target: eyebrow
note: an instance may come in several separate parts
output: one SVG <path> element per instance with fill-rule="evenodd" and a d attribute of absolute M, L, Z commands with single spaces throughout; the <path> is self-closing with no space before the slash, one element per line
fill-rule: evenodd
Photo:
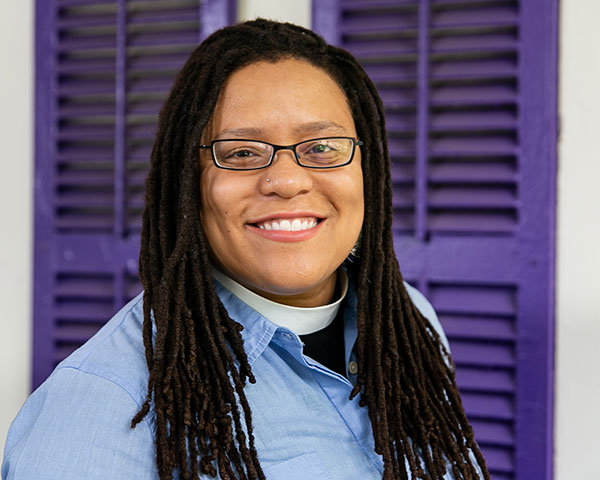
<path fill-rule="evenodd" d="M 294 128 L 294 133 L 298 135 L 317 134 L 324 131 L 328 133 L 332 133 L 337 134 L 347 133 L 346 129 L 340 125 L 334 122 L 330 121 L 321 121 L 317 122 L 314 122 L 302 124 Z"/>
<path fill-rule="evenodd" d="M 348 134 L 347 130 L 342 126 L 332 121 L 320 121 L 301 124 L 293 128 L 294 135 L 309 135 L 318 134 L 322 132 L 329 134 Z M 260 139 L 264 134 L 264 130 L 259 128 L 250 127 L 246 128 L 228 129 L 219 132 L 215 137 L 215 139 L 235 138 Z"/>

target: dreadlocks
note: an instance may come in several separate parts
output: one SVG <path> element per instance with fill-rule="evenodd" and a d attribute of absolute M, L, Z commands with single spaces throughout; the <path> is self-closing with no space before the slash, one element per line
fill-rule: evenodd
<path fill-rule="evenodd" d="M 322 38 L 300 26 L 257 20 L 219 30 L 204 41 L 192 54 L 179 75 L 161 113 L 147 181 L 140 258 L 140 276 L 145 290 L 143 335 L 149 376 L 146 402 L 131 422 L 134 428 L 153 408 L 156 419 L 157 468 L 161 480 L 170 479 L 176 470 L 182 478 L 197 478 L 202 473 L 223 478 L 264 479 L 254 442 L 251 410 L 244 391 L 247 382 L 256 382 L 243 347 L 239 324 L 231 319 L 216 294 L 210 271 L 207 240 L 199 217 L 200 207 L 198 144 L 227 78 L 235 71 L 256 61 L 274 62 L 289 58 L 305 60 L 327 72 L 345 92 L 363 148 L 362 155 L 365 201 L 365 212 L 359 261 L 347 266 L 357 285 L 357 342 L 358 376 L 350 398 L 360 394 L 360 405 L 368 407 L 377 453 L 383 457 L 385 479 L 442 479 L 449 463 L 456 479 L 478 479 L 472 456 L 490 478 L 461 404 L 449 356 L 435 330 L 414 306 L 404 286 L 394 252 L 392 232 L 392 191 L 383 106 L 374 85 L 350 53 L 325 43 Z"/>

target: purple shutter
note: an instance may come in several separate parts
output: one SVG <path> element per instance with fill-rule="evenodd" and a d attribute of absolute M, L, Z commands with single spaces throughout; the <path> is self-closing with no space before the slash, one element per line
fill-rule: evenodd
<path fill-rule="evenodd" d="M 321 0 L 313 2 L 313 28 L 332 42 L 353 51 L 376 84 L 385 103 L 393 174 L 396 249 L 404 275 L 431 299 L 449 337 L 465 406 L 494 479 L 552 479 L 554 206 L 556 155 L 557 2 L 553 0 L 375 0 Z"/>
<path fill-rule="evenodd" d="M 137 262 L 144 184 L 159 108 L 172 84 L 175 75 L 193 48 L 211 32 L 232 22 L 235 12 L 233 0 L 111 0 L 37 0 L 36 5 L 36 123 L 34 335 L 33 386 L 38 386 L 61 360 L 90 337 L 126 301 L 138 293 Z"/>

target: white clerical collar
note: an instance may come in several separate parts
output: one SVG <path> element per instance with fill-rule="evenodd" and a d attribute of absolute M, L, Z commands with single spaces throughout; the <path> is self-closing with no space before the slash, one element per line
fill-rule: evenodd
<path fill-rule="evenodd" d="M 338 280 L 341 286 L 341 295 L 334 303 L 317 307 L 295 307 L 274 302 L 263 297 L 246 288 L 212 266 L 213 277 L 238 298 L 267 319 L 279 326 L 287 328 L 298 335 L 305 335 L 317 332 L 329 326 L 336 316 L 342 302 L 346 295 L 348 287 L 348 280 L 346 272 L 342 267 L 338 271 Z"/>

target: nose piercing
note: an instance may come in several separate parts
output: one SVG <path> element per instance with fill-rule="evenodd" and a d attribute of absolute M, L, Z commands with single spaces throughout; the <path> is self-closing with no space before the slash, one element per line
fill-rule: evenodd
<path fill-rule="evenodd" d="M 270 178 L 266 178 L 266 182 L 271 182 L 271 179 Z"/>

